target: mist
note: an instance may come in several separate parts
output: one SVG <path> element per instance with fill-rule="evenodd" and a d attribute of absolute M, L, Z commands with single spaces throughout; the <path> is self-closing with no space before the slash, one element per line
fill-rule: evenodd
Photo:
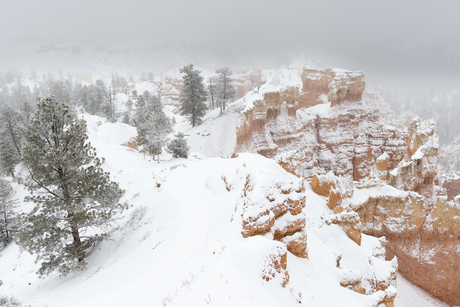
<path fill-rule="evenodd" d="M 443 84 L 458 82 L 460 73 L 460 28 L 458 18 L 460 1 L 394 1 L 341 1 L 337 0 L 317 1 L 272 0 L 196 1 L 173 0 L 165 1 L 136 0 L 132 1 L 108 0 L 90 1 L 50 0 L 1 1 L 0 40 L 9 43 L 24 39 L 42 43 L 57 42 L 78 42 L 94 44 L 115 44 L 122 47 L 145 41 L 164 48 L 181 45 L 186 52 L 202 53 L 228 66 L 241 66 L 262 65 L 261 59 L 265 59 L 264 65 L 273 61 L 275 65 L 289 55 L 302 53 L 313 57 L 328 59 L 329 64 L 347 69 L 364 71 L 370 82 L 381 83 L 416 79 Z M 8 66 L 8 57 L 2 61 L 2 66 Z"/>

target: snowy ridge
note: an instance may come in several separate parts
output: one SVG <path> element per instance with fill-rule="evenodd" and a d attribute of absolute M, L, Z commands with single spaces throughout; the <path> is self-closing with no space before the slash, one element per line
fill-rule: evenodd
<path fill-rule="evenodd" d="M 242 154 L 236 159 L 204 158 L 176 159 L 159 163 L 153 162 L 134 150 L 119 145 L 135 135 L 135 129 L 125 124 L 104 123 L 100 117 L 86 115 L 90 140 L 100 156 L 105 157 L 105 167 L 126 192 L 124 199 L 133 206 L 118 221 L 118 226 L 103 243 L 87 257 L 88 268 L 83 272 L 62 278 L 55 275 L 40 280 L 35 273 L 39 265 L 34 263 L 34 256 L 19 251 L 15 243 L 0 252 L 0 275 L 3 282 L 0 293 L 10 295 L 35 306 L 164 306 L 291 306 L 302 304 L 314 306 L 372 306 L 384 296 L 392 294 L 378 291 L 370 295 L 362 295 L 342 287 L 339 283 L 357 276 L 372 277 L 387 273 L 392 264 L 374 256 L 372 250 L 379 244 L 377 239 L 365 236 L 362 248 L 349 239 L 338 225 L 325 225 L 323 217 L 329 214 L 325 199 L 306 189 L 307 204 L 303 211 L 307 219 L 309 259 L 299 258 L 289 253 L 287 261 L 290 281 L 282 288 L 277 277 L 267 282 L 262 279 L 268 253 L 279 244 L 264 236 L 245 238 L 241 236 L 242 206 L 237 206 L 246 176 L 252 173 L 255 178 L 269 174 L 280 181 L 298 179 L 286 172 L 274 161 L 254 154 Z M 21 199 L 27 193 L 16 185 L 17 196 Z M 21 204 L 22 210 L 30 210 L 30 205 Z M 337 258 L 340 254 L 340 268 L 337 267 Z M 162 184 L 158 188 L 154 176 Z"/>

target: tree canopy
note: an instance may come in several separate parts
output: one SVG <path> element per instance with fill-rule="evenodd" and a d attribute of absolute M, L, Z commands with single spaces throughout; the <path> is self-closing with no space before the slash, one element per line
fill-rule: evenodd
<path fill-rule="evenodd" d="M 183 85 L 180 96 L 181 109 L 181 115 L 190 115 L 190 122 L 193 127 L 200 124 L 207 108 L 205 103 L 207 95 L 201 74 L 199 70 L 194 69 L 193 64 L 189 64 L 180 69 L 180 72 L 184 74 L 183 79 Z"/>
<path fill-rule="evenodd" d="M 109 174 L 102 169 L 103 160 L 97 158 L 94 148 L 87 142 L 86 123 L 69 112 L 69 107 L 59 102 L 54 97 L 40 100 L 38 110 L 21 132 L 23 139 L 22 148 L 24 165 L 29 171 L 29 176 L 25 184 L 32 194 L 24 200 L 34 202 L 35 206 L 32 211 L 22 216 L 22 225 L 17 236 L 19 245 L 28 251 L 37 255 L 37 261 L 42 261 L 38 274 L 44 275 L 56 270 L 64 276 L 72 271 L 81 270 L 85 267 L 85 256 L 108 231 L 116 213 L 126 208 L 119 201 L 124 192 L 120 189 L 117 183 L 111 181 Z"/>

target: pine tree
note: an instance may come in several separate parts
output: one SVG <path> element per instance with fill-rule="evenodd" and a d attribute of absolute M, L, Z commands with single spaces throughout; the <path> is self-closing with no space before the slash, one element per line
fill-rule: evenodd
<path fill-rule="evenodd" d="M 138 129 L 141 125 L 141 124 L 145 122 L 145 119 L 147 115 L 147 104 L 145 100 L 143 95 L 139 95 L 139 96 L 136 103 L 136 109 L 132 118 L 134 126 L 138 127 Z"/>
<path fill-rule="evenodd" d="M 58 102 L 53 98 L 46 98 L 39 102 L 37 111 L 30 121 L 21 131 L 23 138 L 23 163 L 30 173 L 26 185 L 32 194 L 24 200 L 34 202 L 35 206 L 30 213 L 22 215 L 21 220 L 22 225 L 17 236 L 17 241 L 20 246 L 28 251 L 37 255 L 37 261 L 42 261 L 38 274 L 46 275 L 56 270 L 63 275 L 83 269 L 86 264 L 85 257 L 107 232 L 116 214 L 127 206 L 118 203 L 123 193 L 117 183 L 111 181 L 108 173 L 102 170 L 102 161 L 96 157 L 95 150 L 87 141 L 86 123 L 70 113 L 68 106 Z"/>
<path fill-rule="evenodd" d="M 224 67 L 215 71 L 218 75 L 217 80 L 217 90 L 218 96 L 217 94 L 218 103 L 220 107 L 221 115 L 226 108 L 226 104 L 229 99 L 235 98 L 236 94 L 236 89 L 233 84 L 231 79 L 232 73 L 228 67 Z"/>
<path fill-rule="evenodd" d="M 17 130 L 20 125 L 22 121 L 21 115 L 16 111 L 9 107 L 4 107 L 0 112 L 0 130 L 4 136 L 10 139 L 11 143 L 16 151 L 18 155 L 21 155 L 20 144 L 20 135 L 18 135 Z"/>
<path fill-rule="evenodd" d="M 184 74 L 183 79 L 184 80 L 182 90 L 180 96 L 181 108 L 180 106 L 181 115 L 190 115 L 190 121 L 193 127 L 200 124 L 207 108 L 205 103 L 207 94 L 203 82 L 203 78 L 201 75 L 199 70 L 194 70 L 193 63 L 180 69 L 180 72 Z"/>
<path fill-rule="evenodd" d="M 156 154 L 159 163 L 159 156 L 163 147 L 167 141 L 167 135 L 172 132 L 172 130 L 169 118 L 162 112 L 157 112 L 152 116 L 148 116 L 144 123 L 142 123 L 138 129 L 138 137 L 137 144 L 144 146 L 142 151 L 146 152 L 154 157 Z"/>
<path fill-rule="evenodd" d="M 155 96 L 154 95 L 150 96 L 147 102 L 147 110 L 148 114 L 153 114 L 159 112 L 163 112 L 163 106 L 161 98 L 161 92 L 157 92 L 159 93 Z"/>
<path fill-rule="evenodd" d="M 132 111 L 131 110 L 133 106 L 133 101 L 130 99 L 129 99 L 125 102 L 126 108 L 127 106 L 128 111 Z"/>
<path fill-rule="evenodd" d="M 8 176 L 14 177 L 14 172 L 16 167 L 20 162 L 20 157 L 16 151 L 13 144 L 9 138 L 2 133 L 0 136 L 0 171 Z"/>
<path fill-rule="evenodd" d="M 216 88 L 215 79 L 214 77 L 210 77 L 208 80 L 208 83 L 207 88 L 211 99 L 210 102 L 210 108 L 213 109 L 215 108 L 215 103 L 214 98 L 216 94 Z"/>
<path fill-rule="evenodd" d="M 172 154 L 173 158 L 187 158 L 189 153 L 190 148 L 191 147 L 187 146 L 187 142 L 184 138 L 184 134 L 179 132 L 175 139 L 174 139 L 168 144 L 167 149 L 170 154 Z"/>
<path fill-rule="evenodd" d="M 5 180 L 0 178 L 0 250 L 4 247 L 11 242 L 17 230 L 18 225 L 14 209 L 16 202 L 12 199 L 14 192 L 10 184 Z"/>

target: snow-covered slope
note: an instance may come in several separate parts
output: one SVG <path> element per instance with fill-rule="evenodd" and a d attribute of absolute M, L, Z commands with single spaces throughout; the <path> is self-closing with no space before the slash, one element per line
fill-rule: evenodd
<path fill-rule="evenodd" d="M 0 295 L 11 295 L 22 301 L 35 306 L 189 306 L 296 306 L 300 304 L 312 306 L 374 306 L 385 294 L 382 290 L 369 295 L 362 295 L 341 286 L 339 282 L 357 275 L 366 277 L 386 273 L 390 263 L 373 256 L 372 250 L 378 243 L 377 239 L 364 235 L 362 247 L 350 240 L 338 225 L 324 223 L 329 214 L 325 198 L 315 195 L 308 186 L 305 192 L 307 203 L 303 211 L 307 218 L 308 249 L 309 259 L 303 259 L 288 253 L 287 265 L 291 280 L 282 288 L 278 275 L 268 282 L 261 278 L 268 256 L 275 243 L 269 235 L 245 238 L 241 235 L 243 207 L 239 203 L 247 175 L 281 182 L 299 179 L 285 172 L 275 161 L 254 154 L 243 154 L 233 159 L 211 158 L 196 158 L 202 155 L 193 155 L 188 159 L 174 159 L 157 163 L 132 149 L 119 145 L 136 135 L 135 128 L 122 124 L 104 123 L 101 118 L 86 115 L 90 140 L 100 156 L 105 157 L 105 168 L 126 192 L 123 199 L 133 206 L 118 219 L 118 228 L 87 257 L 88 267 L 85 271 L 64 277 L 53 275 L 41 280 L 34 274 L 39 265 L 34 263 L 34 256 L 21 252 L 14 243 L 0 252 Z M 16 184 L 17 196 L 22 199 L 26 192 Z M 409 297 L 420 303 L 421 295 L 410 293 Z M 25 211 L 31 208 L 29 204 L 20 204 Z M 337 264 L 338 254 L 342 256 L 339 268 Z M 231 187 L 227 189 L 223 176 Z M 407 299 L 399 306 L 406 306 Z"/>

